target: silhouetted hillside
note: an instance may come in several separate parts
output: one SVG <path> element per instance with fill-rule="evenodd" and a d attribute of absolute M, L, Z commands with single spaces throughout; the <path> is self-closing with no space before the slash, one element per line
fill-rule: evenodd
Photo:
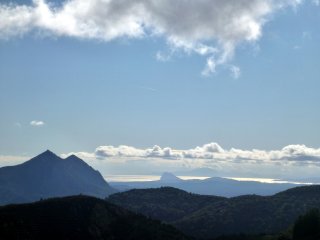
<path fill-rule="evenodd" d="M 115 192 L 103 178 L 99 172 L 95 170 L 79 158 L 73 155 L 65 159 L 59 157 L 50 151 L 47 151 L 22 164 L 14 166 L 0 168 L 0 205 L 11 203 L 20 203 L 36 201 L 45 198 L 83 194 L 104 198 L 110 194 Z"/>
<path fill-rule="evenodd" d="M 203 196 L 189 193 L 179 190 L 166 187 L 157 189 L 133 190 L 126 192 L 114 194 L 109 197 L 109 201 L 134 211 L 172 224 L 185 233 L 196 237 L 211 238 L 222 235 L 239 234 L 243 233 L 248 234 L 277 233 L 288 228 L 300 215 L 313 208 L 320 208 L 320 186 L 307 186 L 294 188 L 272 196 L 265 197 L 254 195 L 248 195 L 231 198 L 226 198 L 210 196 Z"/>
<path fill-rule="evenodd" d="M 287 230 L 277 234 L 271 235 L 244 235 L 244 234 L 229 236 L 224 236 L 216 238 L 215 240 L 320 240 L 320 210 L 316 208 L 309 210 L 306 214 L 302 215 L 295 221 L 294 225 L 289 227 Z"/>
<path fill-rule="evenodd" d="M 292 239 L 295 240 L 319 240 L 320 238 L 320 213 L 319 209 L 313 209 L 309 211 L 304 215 L 299 217 L 298 219 L 295 223 L 293 229 Z"/>
<path fill-rule="evenodd" d="M 226 199 L 222 197 L 199 195 L 190 193 L 177 189 L 169 187 L 165 187 L 157 189 L 136 189 L 125 192 L 120 193 L 109 196 L 108 200 L 119 205 L 123 206 L 136 212 L 138 212 L 156 219 L 158 219 L 169 222 L 179 220 L 185 216 L 205 207 L 210 204 L 214 202 L 220 202 Z"/>
<path fill-rule="evenodd" d="M 75 196 L 62 198 L 45 200 L 34 203 L 0 207 L 0 239 L 8 239 L 12 240 L 19 239 L 29 240 L 44 239 L 75 239 L 79 240 L 83 239 L 88 240 L 92 239 L 99 240 L 107 239 L 118 240 L 138 240 L 148 239 L 153 240 L 188 239 L 183 234 L 171 226 L 162 224 L 158 221 L 148 219 L 142 215 L 138 215 L 107 202 L 103 200 L 85 196 Z"/>

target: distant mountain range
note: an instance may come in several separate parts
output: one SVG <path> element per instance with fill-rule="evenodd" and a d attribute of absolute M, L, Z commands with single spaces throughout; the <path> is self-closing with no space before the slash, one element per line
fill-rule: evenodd
<path fill-rule="evenodd" d="M 63 159 L 48 150 L 26 162 L 19 165 L 0 168 L 0 205 L 4 205 L 10 203 L 22 203 L 36 201 L 45 198 L 57 197 L 82 194 L 93 196 L 100 198 L 104 198 L 112 193 L 116 192 L 104 179 L 100 173 L 91 167 L 79 158 L 73 155 Z"/>
<path fill-rule="evenodd" d="M 285 190 L 298 186 L 300 186 L 296 184 L 286 183 L 264 183 L 253 181 L 240 181 L 219 177 L 213 177 L 202 180 L 183 180 L 171 173 L 164 173 L 159 180 L 155 181 L 123 182 L 110 182 L 109 184 L 120 191 L 126 191 L 131 189 L 135 189 L 156 188 L 167 186 L 176 188 L 184 190 L 188 192 L 199 194 L 221 196 L 227 197 L 231 197 L 249 194 L 254 194 L 264 196 L 272 195 Z"/>
<path fill-rule="evenodd" d="M 198 239 L 213 239 L 224 235 L 253 234 L 253 238 L 237 238 L 229 237 L 220 239 L 269 239 L 278 239 L 278 233 L 289 228 L 299 216 L 314 208 L 320 208 L 320 185 L 297 187 L 293 184 L 273 184 L 254 182 L 246 182 L 216 177 L 203 180 L 183 180 L 170 173 L 164 173 L 158 181 L 142 182 L 112 183 L 112 187 L 105 181 L 100 173 L 92 168 L 81 159 L 73 155 L 63 159 L 51 152 L 47 151 L 20 165 L 0 168 L 0 204 L 25 203 L 20 205 L 11 205 L 0 207 L 0 239 L 121 239 L 189 239 L 188 235 Z M 269 238 L 255 238 L 259 234 L 277 234 Z M 137 189 L 116 193 L 116 188 L 121 190 L 133 188 L 149 188 L 147 189 Z M 308 226 L 308 217 L 306 221 L 302 226 Z M 251 194 L 271 195 L 273 196 L 260 196 Z M 319 229 L 320 227 L 320 212 L 319 215 Z M 172 186 L 177 187 L 162 187 L 160 186 Z M 200 193 L 205 195 L 193 194 Z M 42 199 L 55 198 L 47 200 Z"/>
<path fill-rule="evenodd" d="M 310 186 L 298 187 L 287 190 L 271 196 L 244 195 L 244 196 L 230 198 L 192 194 L 181 190 L 169 187 L 165 187 L 156 189 L 137 189 L 115 194 L 109 196 L 108 201 L 133 211 L 171 224 L 186 234 L 199 238 L 211 239 L 218 236 L 225 235 L 239 234 L 243 233 L 248 234 L 278 233 L 286 229 L 293 224 L 300 215 L 313 208 L 320 208 L 320 185 Z"/>
<path fill-rule="evenodd" d="M 16 240 L 21 239 L 28 240 L 59 239 L 64 240 L 68 239 L 87 240 L 185 240 L 190 239 L 170 225 L 162 224 L 158 221 L 152 220 L 140 215 L 135 214 L 129 211 L 100 199 L 84 196 L 74 196 L 56 199 L 44 200 L 39 202 L 33 203 L 0 207 L 0 239 L 5 239 Z"/>
<path fill-rule="evenodd" d="M 12 203 L 22 203 L 31 202 L 46 198 L 67 196 L 80 194 L 104 198 L 113 193 L 132 189 L 155 188 L 166 186 L 177 188 L 193 193 L 229 197 L 237 196 L 246 194 L 271 195 L 276 193 L 297 186 L 293 184 L 276 184 L 262 183 L 250 181 L 239 181 L 218 177 L 214 177 L 203 180 L 183 180 L 179 178 L 171 173 L 164 173 L 159 181 L 135 182 L 112 182 L 108 184 L 99 172 L 95 170 L 78 157 L 72 155 L 63 159 L 48 150 L 41 154 L 19 165 L 0 168 L 0 205 Z"/>

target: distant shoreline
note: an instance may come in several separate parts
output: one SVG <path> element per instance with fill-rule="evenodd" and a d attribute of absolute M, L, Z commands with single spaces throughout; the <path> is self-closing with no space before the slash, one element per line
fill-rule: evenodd
<path fill-rule="evenodd" d="M 103 178 L 108 182 L 142 182 L 155 181 L 160 180 L 161 175 L 107 175 Z M 239 181 L 249 181 L 265 183 L 271 183 L 276 184 L 287 183 L 299 185 L 300 184 L 312 185 L 318 183 L 308 182 L 303 182 L 287 180 L 268 178 L 253 178 L 247 177 L 249 178 L 239 177 L 223 177 L 223 178 L 236 180 Z M 197 176 L 176 176 L 183 180 L 204 180 L 209 178 L 211 177 Z"/>

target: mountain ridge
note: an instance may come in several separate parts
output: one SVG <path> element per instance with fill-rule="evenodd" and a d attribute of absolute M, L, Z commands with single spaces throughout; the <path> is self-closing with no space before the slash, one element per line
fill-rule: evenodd
<path fill-rule="evenodd" d="M 245 195 L 230 198 L 222 197 L 200 195 L 169 187 L 165 187 L 156 189 L 137 189 L 110 195 L 107 200 L 115 204 L 150 217 L 173 225 L 186 234 L 196 237 L 205 238 L 213 238 L 224 235 L 237 234 L 273 234 L 284 230 L 291 226 L 300 215 L 313 208 L 320 208 L 320 185 L 314 186 L 305 186 L 293 188 L 276 194 L 271 196 Z"/>
<path fill-rule="evenodd" d="M 147 218 L 107 202 L 101 199 L 87 196 L 71 196 L 60 198 L 53 198 L 32 203 L 20 204 L 14 204 L 0 207 L 0 239 L 40 239 L 75 239 L 98 240 L 105 240 L 109 239 L 118 240 L 133 240 L 137 239 L 162 240 L 187 240 L 189 238 L 171 226 Z"/>
<path fill-rule="evenodd" d="M 75 156 L 70 156 L 64 159 L 61 158 L 47 149 L 46 151 L 25 162 L 15 166 L 6 167 L 0 168 L 0 205 L 12 203 L 20 203 L 36 201 L 40 199 L 45 198 L 83 194 L 103 198 L 116 191 L 103 179 L 101 174 L 86 163 L 81 159 Z"/>

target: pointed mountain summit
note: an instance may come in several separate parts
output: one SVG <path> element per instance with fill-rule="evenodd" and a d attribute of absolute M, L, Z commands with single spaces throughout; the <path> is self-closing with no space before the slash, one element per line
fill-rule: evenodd
<path fill-rule="evenodd" d="M 168 172 L 164 172 L 161 177 L 160 180 L 161 182 L 168 183 L 174 183 L 182 181 L 183 180 L 179 178 L 173 174 Z"/>
<path fill-rule="evenodd" d="M 77 160 L 84 161 L 82 159 L 73 154 L 71 155 L 70 155 L 66 158 L 64 159 L 68 160 L 79 161 Z"/>
<path fill-rule="evenodd" d="M 41 156 L 48 156 L 46 157 L 51 156 L 56 156 L 57 158 L 57 155 L 48 149 L 47 150 L 37 156 L 43 155 Z"/>
<path fill-rule="evenodd" d="M 73 155 L 63 159 L 52 152 L 48 150 L 35 157 L 19 165 L 0 168 L 0 205 L 11 203 L 19 203 L 30 202 L 45 198 L 58 197 L 83 194 L 93 196 L 100 198 L 104 198 L 110 194 L 115 192 L 104 179 L 100 173 L 91 167 L 81 159 Z"/>
<path fill-rule="evenodd" d="M 47 150 L 42 153 L 23 163 L 21 164 L 23 165 L 44 164 L 48 164 L 56 162 L 60 162 L 62 159 L 51 151 L 49 150 Z"/>

